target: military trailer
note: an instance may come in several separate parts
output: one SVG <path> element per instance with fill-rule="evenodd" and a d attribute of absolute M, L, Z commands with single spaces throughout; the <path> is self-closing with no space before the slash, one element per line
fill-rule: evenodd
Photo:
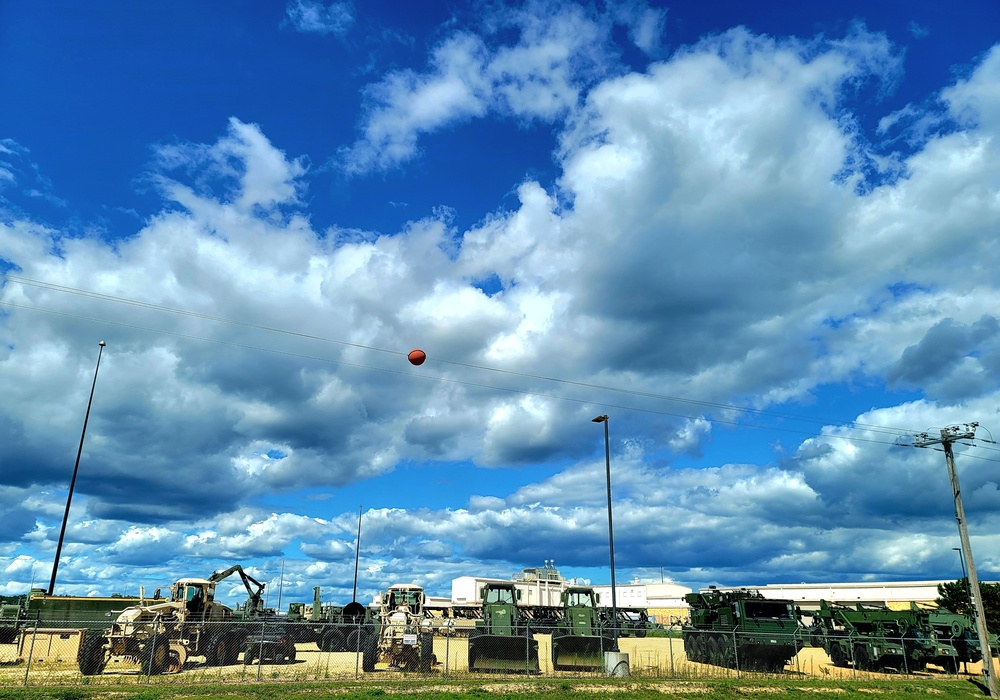
<path fill-rule="evenodd" d="M 158 589 L 152 598 L 114 594 L 110 596 L 86 596 L 48 595 L 44 589 L 34 588 L 28 593 L 17 596 L 5 596 L 0 599 L 0 643 L 16 643 L 23 631 L 38 628 L 103 629 L 120 612 L 133 605 L 165 600 Z"/>
<path fill-rule="evenodd" d="M 321 651 L 328 652 L 356 651 L 348 643 L 351 633 L 357 631 L 360 627 L 373 624 L 373 615 L 364 604 L 353 602 L 344 606 L 321 603 L 320 587 L 313 587 L 314 596 L 312 604 L 290 603 L 286 618 L 290 634 L 294 636 L 296 642 L 303 643 L 314 642 Z"/>
<path fill-rule="evenodd" d="M 559 670 L 593 671 L 604 667 L 604 652 L 617 651 L 612 631 L 604 629 L 601 624 L 601 612 L 598 608 L 599 595 L 595 593 L 592 587 L 572 586 L 561 592 L 562 612 L 551 631 L 551 657 L 553 668 Z"/>
<path fill-rule="evenodd" d="M 470 672 L 495 671 L 493 672 L 540 673 L 538 643 L 532 636 L 527 615 L 516 603 L 522 595 L 512 582 L 490 582 L 480 589 L 482 620 L 469 634 L 468 651 L 468 668 Z"/>
<path fill-rule="evenodd" d="M 781 672 L 802 646 L 802 630 L 797 611 L 792 601 L 781 599 L 767 599 L 757 591 L 745 589 L 734 591 L 719 591 L 712 587 L 705 591 L 684 596 L 690 607 L 690 621 L 682 629 L 683 646 L 688 659 L 695 662 L 745 670 Z"/>
<path fill-rule="evenodd" d="M 915 610 L 893 610 L 887 607 L 858 604 L 851 606 L 821 601 L 819 610 L 813 613 L 813 626 L 809 632 L 811 645 L 824 648 L 834 666 L 842 667 L 853 666 L 857 670 L 873 671 L 894 670 L 905 673 L 923 670 L 931 661 L 946 666 L 954 666 L 957 652 L 954 646 L 938 639 L 925 611 Z"/>

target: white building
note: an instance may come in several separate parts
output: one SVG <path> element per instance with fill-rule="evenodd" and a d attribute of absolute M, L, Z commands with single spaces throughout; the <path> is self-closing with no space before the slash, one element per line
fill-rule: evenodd
<path fill-rule="evenodd" d="M 560 594 L 572 582 L 567 582 L 547 560 L 545 567 L 525 569 L 513 577 L 516 590 L 520 591 L 521 597 L 518 602 L 522 605 L 561 606 Z M 510 579 L 504 579 L 464 576 L 453 580 L 451 601 L 453 605 L 478 605 L 481 601 L 480 591 L 487 582 L 510 582 Z"/>

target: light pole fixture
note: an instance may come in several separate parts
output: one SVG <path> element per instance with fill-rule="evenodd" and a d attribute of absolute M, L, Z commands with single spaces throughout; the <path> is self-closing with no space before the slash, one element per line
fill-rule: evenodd
<path fill-rule="evenodd" d="M 612 617 L 613 647 L 610 651 L 618 651 L 618 629 L 619 623 L 617 613 L 615 566 L 611 483 L 609 429 L 609 415 L 603 415 L 593 418 L 592 422 L 604 424 L 607 490 L 610 560 Z"/>
<path fill-rule="evenodd" d="M 88 422 L 98 375 L 102 353 L 106 343 L 102 340 L 99 344 L 100 349 L 87 408 L 77 455 L 70 485 L 52 570 L 51 577 L 47 593 L 49 596 L 53 595 L 57 572 L 69 514 L 80 462 Z"/>

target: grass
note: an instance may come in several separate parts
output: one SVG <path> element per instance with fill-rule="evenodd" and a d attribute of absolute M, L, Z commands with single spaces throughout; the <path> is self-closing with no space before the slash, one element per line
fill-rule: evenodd
<path fill-rule="evenodd" d="M 0 700 L 205 700 L 217 698 L 228 700 L 315 700 L 331 697 L 341 700 L 361 700 L 378 697 L 400 698 L 409 696 L 426 700 L 501 698 L 508 700 L 575 700 L 589 696 L 596 700 L 607 698 L 691 700 L 707 700 L 719 698 L 774 700 L 802 700 L 808 696 L 819 696 L 837 700 L 916 700 L 976 700 L 987 696 L 981 686 L 968 680 L 909 680 L 841 681 L 805 679 L 746 679 L 654 680 L 616 679 L 547 680 L 485 682 L 481 680 L 465 682 L 446 681 L 428 682 L 254 683 L 199 685 L 178 684 L 143 688 L 78 686 L 54 687 L 0 688 Z"/>

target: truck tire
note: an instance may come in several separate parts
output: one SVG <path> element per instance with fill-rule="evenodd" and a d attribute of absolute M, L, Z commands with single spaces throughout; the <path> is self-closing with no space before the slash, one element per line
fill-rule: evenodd
<path fill-rule="evenodd" d="M 843 650 L 839 643 L 835 643 L 831 645 L 829 656 L 832 664 L 836 667 L 840 667 L 842 668 L 847 666 L 847 660 Z"/>
<path fill-rule="evenodd" d="M 366 672 L 374 671 L 376 662 L 377 652 L 375 639 L 363 629 L 355 629 L 348 636 L 346 644 L 346 650 L 353 653 L 359 651 L 362 655 L 362 669 Z"/>
<path fill-rule="evenodd" d="M 708 663 L 714 665 L 722 666 L 722 643 L 718 636 L 713 636 L 708 638 L 706 645 L 707 649 Z"/>
<path fill-rule="evenodd" d="M 247 641 L 245 636 L 236 633 L 232 633 L 228 635 L 226 654 L 223 665 L 234 665 L 238 662 L 241 649 L 245 649 Z"/>
<path fill-rule="evenodd" d="M 210 666 L 221 666 L 225 665 L 229 657 L 231 644 L 228 634 L 223 633 L 218 635 L 209 641 L 206 657 L 206 663 Z"/>
<path fill-rule="evenodd" d="M 162 637 L 152 640 L 143 647 L 140 658 L 141 667 L 143 674 L 149 676 L 162 674 L 169 665 L 170 655 L 169 641 L 165 637 Z"/>
<path fill-rule="evenodd" d="M 78 663 L 81 673 L 86 676 L 97 675 L 102 673 L 106 664 L 106 655 L 105 650 L 106 638 L 102 636 L 87 636 L 81 646 L 78 658 Z"/>
<path fill-rule="evenodd" d="M 429 633 L 424 633 L 420 635 L 420 653 L 418 670 L 422 673 L 427 673 L 431 672 L 435 659 L 433 652 L 433 634 Z"/>
<path fill-rule="evenodd" d="M 345 650 L 345 639 L 343 633 L 335 627 L 324 632 L 320 641 L 320 650 L 326 652 L 338 652 Z"/>
<path fill-rule="evenodd" d="M 854 648 L 854 665 L 856 669 L 861 670 L 868 671 L 872 669 L 872 661 L 866 645 L 858 644 Z"/>

